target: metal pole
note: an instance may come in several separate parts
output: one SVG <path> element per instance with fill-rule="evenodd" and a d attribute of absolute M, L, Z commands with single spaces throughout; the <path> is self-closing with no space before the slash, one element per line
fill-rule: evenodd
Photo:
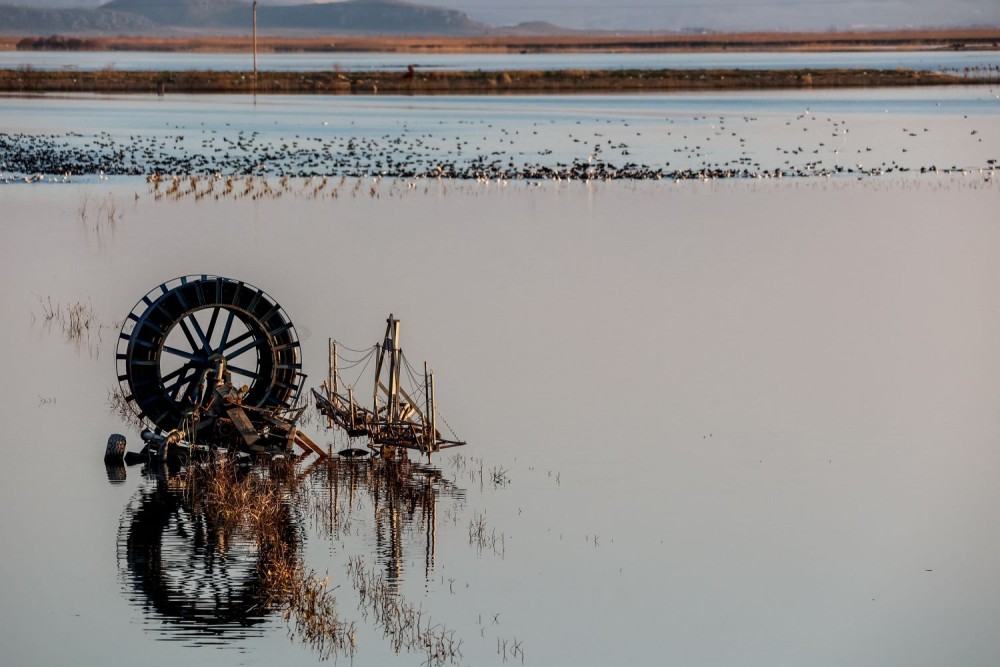
<path fill-rule="evenodd" d="M 425 415 L 423 420 L 425 447 L 429 454 L 433 449 L 434 439 L 431 429 L 431 411 L 429 378 L 427 362 L 424 362 L 425 394 Z"/>
<path fill-rule="evenodd" d="M 336 376 L 336 345 L 331 338 L 328 338 L 328 368 L 327 391 L 327 399 L 334 405 L 334 397 L 336 393 L 334 386 L 334 380 Z M 327 428 L 333 428 L 333 419 L 332 415 L 328 415 L 327 422 Z"/>
<path fill-rule="evenodd" d="M 399 331 L 399 321 L 393 318 L 390 324 L 392 339 L 392 355 L 390 359 L 390 370 L 389 405 L 388 422 L 391 424 L 396 420 L 399 408 L 398 401 L 399 356 L 399 343 L 398 339 Z"/>
<path fill-rule="evenodd" d="M 436 424 L 436 408 L 435 401 L 434 378 L 433 374 L 430 374 L 429 380 L 430 394 L 430 404 L 429 409 L 431 429 L 431 436 L 434 441 L 434 445 L 436 446 L 437 433 Z"/>
<path fill-rule="evenodd" d="M 253 15 L 253 78 L 254 92 L 256 92 L 257 86 L 258 71 L 257 58 L 257 0 L 254 0 L 252 5 Z"/>
<path fill-rule="evenodd" d="M 353 388 L 349 388 L 350 419 L 350 423 L 352 430 L 355 428 L 355 413 L 356 415 Z"/>

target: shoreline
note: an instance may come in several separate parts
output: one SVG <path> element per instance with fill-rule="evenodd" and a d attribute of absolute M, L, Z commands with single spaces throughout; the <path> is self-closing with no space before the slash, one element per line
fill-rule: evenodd
<path fill-rule="evenodd" d="M 464 94 L 529 94 L 671 92 L 780 89 L 896 87 L 908 86 L 983 85 L 996 82 L 937 72 L 901 70 L 808 69 L 788 70 L 571 70 L 537 71 L 515 70 L 499 72 L 470 71 L 348 72 L 319 71 L 315 72 L 259 72 L 255 80 L 252 71 L 234 72 L 193 70 L 185 71 L 43 71 L 20 69 L 0 69 L 0 92 L 25 94 L 46 93 L 208 94 L 439 95 Z"/>

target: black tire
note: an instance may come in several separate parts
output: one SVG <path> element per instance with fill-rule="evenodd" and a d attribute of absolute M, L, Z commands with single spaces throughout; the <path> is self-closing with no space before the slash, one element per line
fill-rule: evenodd
<path fill-rule="evenodd" d="M 119 464 L 123 462 L 126 446 L 126 437 L 120 434 L 111 434 L 108 439 L 104 459 L 106 463 L 112 464 Z"/>

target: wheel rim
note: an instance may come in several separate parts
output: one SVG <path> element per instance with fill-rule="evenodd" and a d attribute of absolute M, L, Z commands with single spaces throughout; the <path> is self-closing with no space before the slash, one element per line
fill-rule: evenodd
<path fill-rule="evenodd" d="M 116 356 L 118 379 L 125 397 L 141 417 L 163 430 L 178 428 L 197 396 L 197 390 L 207 371 L 215 368 L 218 359 L 224 358 L 235 385 L 246 384 L 248 388 L 243 405 L 261 408 L 289 408 L 297 399 L 301 374 L 300 345 L 294 327 L 282 307 L 263 291 L 247 283 L 219 276 L 202 275 L 181 277 L 159 285 L 137 302 L 122 327 Z"/>

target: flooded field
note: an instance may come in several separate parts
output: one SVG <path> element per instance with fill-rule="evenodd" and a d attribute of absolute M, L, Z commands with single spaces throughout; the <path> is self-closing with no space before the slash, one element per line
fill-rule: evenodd
<path fill-rule="evenodd" d="M 678 165 L 738 161 L 743 139 L 763 168 L 804 166 L 815 159 L 782 151 L 823 151 L 837 141 L 852 163 L 903 165 L 910 171 L 698 180 L 449 179 L 341 174 L 320 177 L 205 176 L 158 180 L 96 173 L 29 183 L 9 169 L 0 190 L 4 367 L 3 416 L 8 442 L 0 454 L 0 529 L 6 534 L 0 577 L 0 639 L 8 662 L 19 665 L 206 662 L 223 665 L 395 664 L 991 665 L 1000 648 L 991 620 L 1000 612 L 1000 572 L 995 561 L 1000 380 L 998 183 L 994 174 L 998 104 L 982 89 L 971 96 L 907 99 L 877 91 L 841 96 L 686 96 L 604 100 L 468 101 L 444 118 L 427 101 L 367 100 L 368 107 L 330 107 L 324 100 L 195 102 L 4 98 L 3 133 L 56 136 L 59 144 L 101 127 L 112 142 L 199 142 L 258 132 L 257 146 L 352 123 L 384 151 L 409 122 L 414 144 L 448 145 L 465 112 L 472 133 L 489 143 L 586 159 L 596 132 L 626 143 L 647 162 L 688 146 Z M 122 432 L 137 450 L 139 433 L 111 405 L 119 327 L 142 294 L 173 277 L 208 273 L 233 277 L 263 288 L 281 304 L 299 332 L 308 387 L 325 378 L 328 336 L 358 350 L 378 341 L 390 312 L 402 320 L 407 354 L 431 361 L 442 417 L 469 445 L 404 468 L 341 460 L 272 471 L 275 537 L 262 542 L 252 526 L 217 517 L 196 477 L 135 467 L 110 475 L 101 459 L 109 433 Z M 298 563 L 310 574 L 298 596 L 276 596 L 276 563 Z M 349 443 L 313 415 L 304 428 L 317 443 L 338 449 Z M 312 594 L 328 624 L 308 625 L 301 601 Z"/>
<path fill-rule="evenodd" d="M 0 134 L 0 180 L 126 175 L 299 176 L 563 180 L 740 178 L 862 176 L 915 172 L 992 170 L 1000 160 L 1000 88 L 987 85 L 919 88 L 692 94 L 503 96 L 374 96 L 370 97 L 169 95 L 165 97 L 76 95 L 0 96 L 4 132 Z"/>
<path fill-rule="evenodd" d="M 644 53 L 530 53 L 508 54 L 486 53 L 391 53 L 365 52 L 309 53 L 261 53 L 258 58 L 259 69 L 281 71 L 337 70 L 352 71 L 405 71 L 409 66 L 432 71 L 465 70 L 501 71 L 510 70 L 609 69 L 726 69 L 857 68 L 896 69 L 951 72 L 995 70 L 1000 63 L 997 51 L 948 51 L 939 49 L 926 51 L 824 52 Z M 125 71 L 148 70 L 189 70 L 247 71 L 252 68 L 251 53 L 99 52 L 0 51 L 0 68 L 65 69 L 93 70 L 116 69 Z"/>

